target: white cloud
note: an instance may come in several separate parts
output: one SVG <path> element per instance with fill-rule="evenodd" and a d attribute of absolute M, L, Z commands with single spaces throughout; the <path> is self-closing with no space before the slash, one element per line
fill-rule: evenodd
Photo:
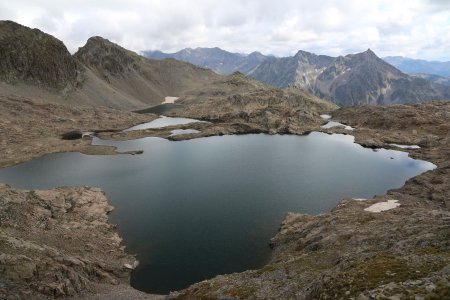
<path fill-rule="evenodd" d="M 176 51 L 186 47 L 218 47 L 237 52 L 251 52 L 256 50 L 267 54 L 271 53 L 279 56 L 292 55 L 301 49 L 321 54 L 340 55 L 372 49 L 380 56 L 397 55 L 428 59 L 450 60 L 450 0 L 415 0 L 403 1 L 381 0 L 374 1 L 344 0 L 309 1 L 301 0 L 190 0 L 168 0 L 88 1 L 17 0 L 0 3 L 0 18 L 11 19 L 25 25 L 38 28 L 63 40 L 72 53 L 83 45 L 90 36 L 100 35 L 137 52 L 149 49 L 159 49 L 165 51 Z"/>

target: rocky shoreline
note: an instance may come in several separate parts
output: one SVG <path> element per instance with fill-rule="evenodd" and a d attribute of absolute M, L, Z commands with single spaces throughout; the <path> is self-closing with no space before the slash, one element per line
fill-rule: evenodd
<path fill-rule="evenodd" d="M 394 148 L 391 143 L 420 145 L 420 149 L 408 150 L 412 157 L 434 162 L 437 168 L 407 181 L 403 187 L 365 201 L 345 199 L 329 213 L 313 216 L 290 213 L 285 218 L 278 234 L 272 240 L 273 256 L 269 264 L 259 270 L 221 276 L 193 285 L 185 290 L 170 294 L 168 298 L 193 299 L 257 299 L 293 298 L 300 299 L 407 299 L 442 299 L 450 294 L 450 253 L 449 239 L 450 217 L 450 104 L 445 102 L 434 102 L 420 105 L 402 105 L 390 107 L 360 107 L 331 110 L 332 119 L 357 128 L 351 133 L 360 145 L 375 148 Z M 129 295 L 129 266 L 133 266 L 134 259 L 125 253 L 113 225 L 107 223 L 107 213 L 111 208 L 101 190 L 86 187 L 53 189 L 48 191 L 27 191 L 15 189 L 2 184 L 0 188 L 1 213 L 0 233 L 4 243 L 0 264 L 0 297 L 11 299 L 26 298 L 31 293 L 43 299 L 61 296 L 85 299 L 124 299 L 119 295 Z M 89 145 L 92 139 L 63 140 L 60 135 L 71 130 L 96 131 L 100 138 L 120 140 L 157 136 L 177 140 L 228 134 L 262 133 L 303 134 L 314 130 L 332 133 L 350 133 L 342 128 L 320 129 L 324 122 L 319 116 L 320 111 L 288 117 L 276 108 L 270 113 L 253 110 L 253 115 L 231 112 L 225 115 L 212 115 L 208 109 L 173 112 L 173 116 L 193 117 L 213 121 L 213 124 L 197 123 L 160 129 L 121 132 L 125 128 L 154 119 L 155 115 L 143 115 L 103 108 L 76 108 L 2 96 L 1 127 L 1 167 L 12 165 L 49 153 L 75 151 L 90 154 L 114 154 L 116 149 Z M 397 199 L 400 207 L 378 213 L 365 211 L 371 204 Z M 198 129 L 199 133 L 169 137 L 171 129 Z M 136 292 L 136 299 L 157 297 Z"/>

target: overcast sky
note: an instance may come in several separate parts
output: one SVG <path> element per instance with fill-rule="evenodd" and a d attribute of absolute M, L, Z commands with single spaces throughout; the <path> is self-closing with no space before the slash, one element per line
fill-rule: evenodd
<path fill-rule="evenodd" d="M 371 47 L 379 56 L 398 55 L 419 58 L 450 61 L 450 0 L 245 0 L 103 0 L 60 1 L 18 0 L 0 2 L 0 19 L 9 19 L 31 27 L 38 28 L 61 39 L 72 53 L 82 46 L 90 36 L 99 35 L 137 52 L 149 49 L 157 49 L 169 52 L 188 47 L 219 47 L 229 51 L 247 53 L 254 51 L 281 56 L 292 56 L 300 49 L 320 54 L 341 55 L 363 51 Z"/>

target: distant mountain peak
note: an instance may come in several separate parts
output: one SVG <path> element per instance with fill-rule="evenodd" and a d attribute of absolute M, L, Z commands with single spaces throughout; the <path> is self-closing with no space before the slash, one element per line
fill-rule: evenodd
<path fill-rule="evenodd" d="M 313 53 L 302 50 L 300 50 L 293 56 L 296 57 L 302 57 L 307 56 L 305 57 L 314 56 L 316 55 L 314 54 Z"/>
<path fill-rule="evenodd" d="M 382 60 L 375 54 L 376 53 L 369 48 L 367 50 L 359 53 L 351 54 L 347 55 L 347 57 L 358 57 L 371 58 L 378 59 Z"/>
<path fill-rule="evenodd" d="M 388 57 L 384 57 L 383 59 L 390 64 L 394 65 L 397 68 L 403 72 L 411 74 L 416 74 L 420 73 L 427 74 L 436 75 L 444 77 L 450 77 L 450 61 L 429 61 L 421 59 L 415 59 L 399 56 L 390 56 Z"/>
<path fill-rule="evenodd" d="M 174 53 L 166 53 L 151 51 L 144 51 L 143 55 L 148 58 L 153 59 L 163 59 L 172 58 L 193 64 L 201 67 L 210 69 L 219 74 L 228 75 L 236 71 L 240 71 L 241 73 L 248 74 L 254 70 L 259 64 L 269 57 L 255 51 L 250 54 L 246 54 L 229 52 L 218 47 L 210 48 L 205 48 L 199 47 L 194 49 L 186 48 Z"/>

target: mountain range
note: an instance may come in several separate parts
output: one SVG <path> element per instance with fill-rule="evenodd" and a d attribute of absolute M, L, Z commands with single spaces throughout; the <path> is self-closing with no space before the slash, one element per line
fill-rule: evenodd
<path fill-rule="evenodd" d="M 175 53 L 163 53 L 159 51 L 147 51 L 142 53 L 147 57 L 155 59 L 174 58 L 195 64 L 202 67 L 209 68 L 218 73 L 226 74 L 230 72 L 238 71 L 248 76 L 276 87 L 283 88 L 290 86 L 301 88 L 317 96 L 331 101 L 341 106 L 364 105 L 388 105 L 398 103 L 420 102 L 438 99 L 450 99 L 450 88 L 439 82 L 432 82 L 420 76 L 412 76 L 404 73 L 378 57 L 374 52 L 369 49 L 365 52 L 336 57 L 315 54 L 300 50 L 292 57 L 280 57 L 266 56 L 254 52 L 248 55 L 228 52 L 217 48 L 197 48 L 195 49 L 185 49 Z M 256 54 L 259 59 L 254 59 Z"/>
<path fill-rule="evenodd" d="M 274 129 L 282 131 L 291 130 L 295 124 L 316 124 L 322 121 L 318 114 L 335 109 L 335 105 L 328 101 L 320 99 L 300 89 L 280 89 L 247 77 L 238 72 L 227 76 L 216 74 L 211 70 L 173 59 L 155 60 L 146 58 L 124 48 L 106 39 L 96 36 L 90 38 L 75 54 L 71 55 L 61 41 L 37 29 L 32 29 L 10 21 L 0 21 L 0 95 L 11 95 L 61 104 L 103 106 L 126 110 L 144 109 L 160 105 L 167 96 L 180 97 L 173 109 L 180 115 L 220 121 L 255 123 L 262 124 L 265 130 Z"/>
<path fill-rule="evenodd" d="M 424 74 L 435 75 L 443 77 L 450 77 L 450 61 L 443 62 L 439 61 L 430 61 L 419 59 L 413 59 L 405 57 L 399 56 L 390 56 L 382 58 L 383 59 L 403 72 L 410 74 Z"/>
<path fill-rule="evenodd" d="M 3 83 L 1 92 L 65 103 L 103 106 L 125 109 L 139 109 L 160 104 L 167 95 L 189 99 L 198 104 L 197 98 L 212 105 L 205 97 L 215 90 L 218 94 L 212 96 L 223 100 L 239 94 L 253 94 L 247 102 L 254 102 L 273 94 L 274 88 L 284 89 L 290 86 L 288 98 L 293 97 L 307 98 L 317 102 L 317 98 L 307 94 L 303 90 L 316 96 L 333 102 L 341 106 L 364 105 L 385 105 L 450 98 L 450 86 L 445 86 L 442 81 L 432 82 L 425 76 L 412 76 L 404 73 L 377 57 L 370 49 L 361 53 L 335 57 L 320 55 L 302 51 L 291 57 L 281 57 L 265 56 L 257 52 L 249 54 L 232 53 L 216 48 L 186 49 L 171 55 L 153 51 L 143 53 L 157 59 L 150 59 L 139 55 L 101 37 L 92 37 L 72 56 L 62 42 L 38 29 L 32 29 L 10 21 L 0 21 L 0 79 Z M 232 72 L 239 72 L 247 76 L 222 75 L 217 73 L 227 74 Z M 232 84 L 237 77 L 240 85 Z M 249 78 L 259 80 L 260 84 Z M 212 110 L 217 111 L 217 105 Z M 167 58 L 173 56 L 178 59 Z"/>
<path fill-rule="evenodd" d="M 61 103 L 103 106 L 126 109 L 144 108 L 161 103 L 166 96 L 181 96 L 185 91 L 206 85 L 220 76 L 209 70 L 176 60 L 168 60 L 160 61 L 147 59 L 114 43 L 100 37 L 92 37 L 72 56 L 63 43 L 54 37 L 39 30 L 26 27 L 11 21 L 0 21 L 0 81 L 3 81 L 1 92 Z"/>
<path fill-rule="evenodd" d="M 201 67 L 210 69 L 219 74 L 228 75 L 238 71 L 244 74 L 250 73 L 265 60 L 269 57 L 257 52 L 253 52 L 249 54 L 232 53 L 221 49 L 217 47 L 214 48 L 187 48 L 174 53 L 165 53 L 158 50 L 154 51 L 143 51 L 142 55 L 148 58 L 162 60 L 160 59 L 172 58 L 190 63 Z"/>

